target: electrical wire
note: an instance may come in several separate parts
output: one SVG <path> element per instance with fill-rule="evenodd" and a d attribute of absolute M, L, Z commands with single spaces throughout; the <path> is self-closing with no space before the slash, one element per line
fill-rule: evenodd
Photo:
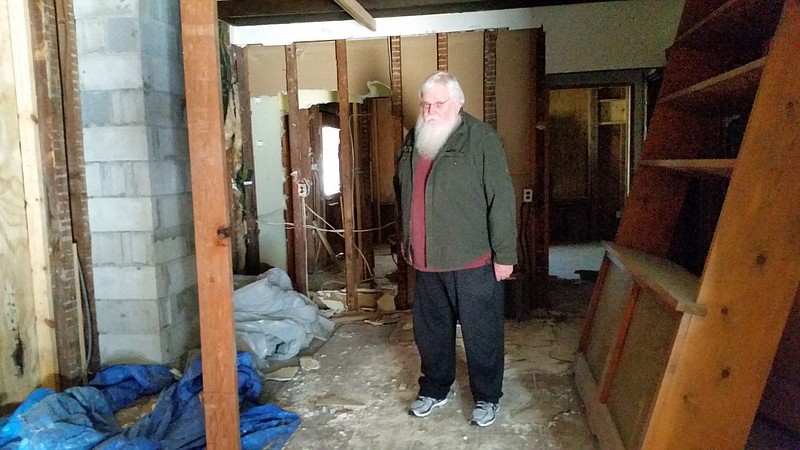
<path fill-rule="evenodd" d="M 94 334 L 92 328 L 93 324 L 90 312 L 88 289 L 87 288 L 85 274 L 82 265 L 78 264 L 81 292 L 82 294 L 82 303 L 84 310 L 84 316 L 87 323 L 88 334 L 88 338 L 86 343 L 87 347 L 87 355 L 85 364 L 83 368 L 83 373 L 84 377 L 88 377 L 89 368 L 89 364 L 92 357 Z"/>

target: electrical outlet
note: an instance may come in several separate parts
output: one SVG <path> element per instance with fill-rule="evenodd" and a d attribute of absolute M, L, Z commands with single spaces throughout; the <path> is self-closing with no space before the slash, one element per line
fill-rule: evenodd
<path fill-rule="evenodd" d="M 302 182 L 297 185 L 299 198 L 300 197 L 307 197 L 309 194 L 310 188 L 309 184 L 305 182 Z"/>
<path fill-rule="evenodd" d="M 523 189 L 523 196 L 522 201 L 525 203 L 531 203 L 533 200 L 533 193 L 532 189 Z"/>

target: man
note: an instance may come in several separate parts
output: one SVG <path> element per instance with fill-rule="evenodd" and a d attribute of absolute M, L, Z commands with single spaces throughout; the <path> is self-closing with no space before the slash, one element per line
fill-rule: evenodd
<path fill-rule="evenodd" d="M 504 298 L 502 281 L 510 276 L 517 261 L 515 199 L 506 159 L 499 138 L 492 128 L 462 110 L 465 98 L 458 81 L 449 73 L 437 72 L 430 76 L 420 87 L 421 111 L 415 127 L 408 133 L 398 159 L 396 182 L 400 204 L 403 256 L 416 270 L 416 288 L 413 306 L 414 335 L 421 359 L 420 396 L 409 406 L 409 414 L 422 418 L 447 402 L 447 396 L 455 377 L 456 355 L 455 349 L 456 323 L 460 323 L 466 353 L 471 392 L 476 404 L 469 423 L 486 427 L 495 421 L 502 390 L 504 358 Z"/>

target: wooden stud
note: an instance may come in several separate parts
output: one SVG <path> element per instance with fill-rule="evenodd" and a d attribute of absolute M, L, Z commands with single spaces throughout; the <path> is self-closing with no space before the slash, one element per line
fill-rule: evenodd
<path fill-rule="evenodd" d="M 642 289 L 639 284 L 633 283 L 629 292 L 627 301 L 616 337 L 610 350 L 600 382 L 601 384 L 598 398 L 600 403 L 606 403 L 614 378 L 619 360 L 631 322 L 638 297 Z"/>
<path fill-rule="evenodd" d="M 358 144 L 355 149 L 358 165 L 355 170 L 355 189 L 357 230 L 364 230 L 375 227 L 373 207 L 376 203 L 378 185 L 373 185 L 372 156 L 370 126 L 371 121 L 376 121 L 374 114 L 369 113 L 371 102 L 366 102 L 362 104 L 354 104 L 354 108 L 357 108 L 357 138 Z M 357 236 L 357 244 L 363 253 L 366 260 L 360 266 L 359 276 L 363 279 L 369 277 L 369 268 L 374 268 L 374 232 L 359 232 Z"/>
<path fill-rule="evenodd" d="M 437 70 L 442 71 L 448 71 L 448 33 L 436 33 L 437 45 Z"/>
<path fill-rule="evenodd" d="M 55 7 L 53 1 L 40 1 L 30 2 L 30 24 L 32 32 L 33 55 L 38 114 L 37 118 L 45 193 L 45 204 L 47 208 L 47 224 L 51 294 L 55 324 L 60 385 L 62 389 L 80 384 L 83 369 L 79 362 L 79 345 L 76 326 L 71 326 L 77 319 L 77 309 L 80 305 L 73 290 L 59 288 L 72 285 L 74 273 L 72 249 L 73 235 L 69 196 L 69 186 L 61 84 L 61 79 Z"/>
<path fill-rule="evenodd" d="M 590 200 L 590 236 L 593 241 L 599 239 L 598 220 L 598 205 L 599 201 L 598 178 L 598 159 L 599 137 L 599 88 L 593 88 L 588 90 L 589 102 L 589 109 L 588 120 L 589 124 L 588 143 L 586 151 L 588 187 L 588 196 Z"/>
<path fill-rule="evenodd" d="M 601 449 L 606 450 L 621 450 L 625 449 L 614 421 L 606 405 L 599 402 L 598 389 L 590 368 L 583 354 L 577 354 L 574 365 L 576 385 L 580 395 L 586 405 L 587 420 L 593 432 L 597 437 Z"/>
<path fill-rule="evenodd" d="M 296 43 L 285 47 L 288 111 L 288 136 L 290 168 L 289 182 L 291 191 L 292 205 L 292 220 L 294 227 L 292 232 L 294 268 L 294 280 L 297 291 L 307 295 L 307 277 L 308 273 L 306 264 L 307 246 L 305 230 L 306 214 L 304 207 L 304 199 L 300 195 L 300 186 L 304 184 L 303 175 L 303 151 L 307 152 L 307 148 L 302 148 L 302 134 L 299 113 L 299 95 L 297 71 L 297 58 Z"/>
<path fill-rule="evenodd" d="M 353 166 L 349 113 L 350 107 L 348 89 L 346 40 L 336 40 L 335 45 L 335 50 L 337 65 L 337 76 L 339 111 L 340 138 L 339 155 L 340 167 L 342 220 L 344 232 L 345 252 L 347 306 L 350 311 L 358 310 L 358 302 L 356 290 L 357 274 L 355 263 L 357 263 L 354 236 Z"/>
<path fill-rule="evenodd" d="M 254 151 L 252 137 L 252 114 L 251 109 L 248 70 L 248 61 L 243 48 L 233 46 L 233 55 L 238 86 L 239 104 L 239 114 L 241 125 L 242 163 L 252 175 L 250 182 L 245 181 L 244 189 L 245 203 L 244 213 L 247 230 L 246 252 L 244 272 L 248 274 L 258 274 L 260 270 L 260 261 L 259 230 L 257 206 L 256 185 L 256 179 L 254 171 Z"/>
<path fill-rule="evenodd" d="M 496 87 L 496 79 L 497 72 L 496 67 L 497 29 L 484 30 L 484 57 L 483 90 L 484 105 L 483 110 L 483 121 L 492 126 L 493 129 L 497 130 L 497 110 Z"/>
<path fill-rule="evenodd" d="M 530 136 L 531 172 L 533 180 L 533 200 L 528 232 L 531 237 L 528 254 L 533 256 L 528 273 L 533 275 L 534 282 L 533 297 L 534 303 L 541 304 L 546 303 L 547 291 L 546 287 L 549 279 L 549 247 L 550 243 L 549 210 L 550 189 L 549 184 L 549 154 L 548 150 L 549 94 L 546 84 L 545 71 L 545 34 L 542 28 L 531 30 L 531 44 L 533 65 L 531 75 L 531 113 Z"/>
<path fill-rule="evenodd" d="M 33 53 L 28 2 L 8 2 L 10 40 L 14 74 L 14 85 L 16 93 L 16 109 L 19 120 L 19 146 L 29 150 L 20 152 L 26 209 L 26 220 L 33 290 L 36 341 L 39 369 L 39 382 L 41 386 L 55 389 L 59 388 L 57 346 L 54 324 L 55 320 L 52 299 L 48 244 L 46 196 L 42 170 L 42 155 L 40 141 L 38 134 L 38 115 L 36 90 L 32 82 L 34 76 Z"/>
<path fill-rule="evenodd" d="M 217 6 L 214 0 L 181 0 L 181 23 L 191 170 L 199 303 L 201 349 L 203 365 L 203 391 L 207 446 L 211 449 L 240 449 L 239 414 L 232 292 L 233 291 L 229 211 L 230 205 L 230 177 L 225 171 L 225 160 L 222 121 L 222 105 L 217 34 Z"/>
<path fill-rule="evenodd" d="M 77 78 L 78 66 L 75 20 L 73 12 L 73 2 L 69 0 L 57 0 L 55 4 L 59 54 L 61 70 L 61 85 L 63 108 L 63 122 L 65 137 L 66 162 L 68 175 L 70 208 L 72 235 L 76 245 L 73 249 L 77 254 L 80 272 L 76 273 L 78 283 L 83 282 L 87 297 L 91 327 L 82 332 L 79 341 L 90 339 L 94 342 L 99 342 L 99 336 L 96 324 L 96 308 L 94 294 L 94 285 L 91 238 L 89 226 L 88 201 L 86 181 L 80 101 L 80 91 Z M 97 370 L 100 364 L 99 345 L 95 345 L 91 355 L 86 355 L 90 360 L 90 369 Z M 82 304 L 78 309 L 78 314 L 82 315 Z M 82 299 L 80 290 L 77 298 Z"/>
<path fill-rule="evenodd" d="M 400 36 L 392 36 L 389 38 L 390 60 L 390 79 L 392 94 L 392 115 L 401 119 L 402 124 L 403 113 L 402 80 L 401 45 L 401 40 Z"/>

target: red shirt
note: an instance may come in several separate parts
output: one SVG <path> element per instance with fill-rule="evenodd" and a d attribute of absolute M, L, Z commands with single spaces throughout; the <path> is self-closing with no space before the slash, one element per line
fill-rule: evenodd
<path fill-rule="evenodd" d="M 413 267 L 418 270 L 428 272 L 440 272 L 444 270 L 427 269 L 426 252 L 425 213 L 425 194 L 427 181 L 433 165 L 433 159 L 420 157 L 414 174 L 412 203 L 411 206 L 411 254 Z M 491 251 L 460 268 L 457 270 L 471 269 L 481 267 L 491 262 Z"/>

